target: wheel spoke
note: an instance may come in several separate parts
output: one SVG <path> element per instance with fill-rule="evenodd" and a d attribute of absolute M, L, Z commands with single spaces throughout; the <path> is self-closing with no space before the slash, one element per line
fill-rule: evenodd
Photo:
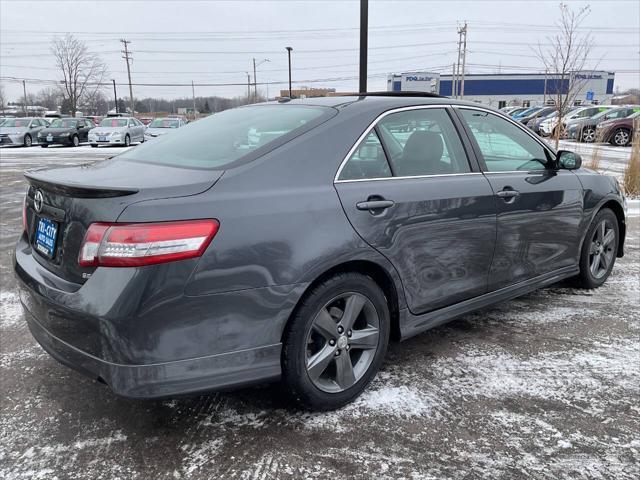
<path fill-rule="evenodd" d="M 308 359 L 307 368 L 308 373 L 312 380 L 317 380 L 327 368 L 335 356 L 334 351 L 335 349 L 327 344 L 318 352 Z"/>
<path fill-rule="evenodd" d="M 598 250 L 598 246 L 596 242 L 592 242 L 590 246 L 589 254 L 591 255 L 596 254 Z"/>
<path fill-rule="evenodd" d="M 342 354 L 335 358 L 336 364 L 336 381 L 340 388 L 344 390 L 348 388 L 353 385 L 356 381 L 354 372 L 349 353 L 348 351 L 343 351 Z"/>
<path fill-rule="evenodd" d="M 340 323 L 345 328 L 343 329 L 348 330 L 352 328 L 362 309 L 365 303 L 365 298 L 360 295 L 354 295 L 349 296 L 346 302 L 344 312 Z"/>
<path fill-rule="evenodd" d="M 613 229 L 610 229 L 604 236 L 603 241 L 603 245 L 606 246 L 610 245 L 614 241 L 615 237 L 615 233 Z"/>
<path fill-rule="evenodd" d="M 352 349 L 359 349 L 364 350 L 377 348 L 379 336 L 379 330 L 373 327 L 369 327 L 361 330 L 354 330 L 352 336 L 349 341 L 349 343 Z"/>
<path fill-rule="evenodd" d="M 600 254 L 599 266 L 603 269 L 606 270 L 608 267 L 608 260 L 606 254 L 602 253 L 604 254 Z"/>
<path fill-rule="evenodd" d="M 598 231 L 598 239 L 602 244 L 605 235 L 606 223 L 603 221 L 602 221 L 599 226 Z"/>
<path fill-rule="evenodd" d="M 593 256 L 593 257 L 590 268 L 592 275 L 597 276 L 597 274 L 600 262 L 600 256 L 602 256 L 598 253 Z"/>
<path fill-rule="evenodd" d="M 326 308 L 322 308 L 318 313 L 313 323 L 312 328 L 318 332 L 321 335 L 328 340 L 336 337 L 337 333 L 336 328 L 336 323 L 333 318 L 329 313 Z"/>

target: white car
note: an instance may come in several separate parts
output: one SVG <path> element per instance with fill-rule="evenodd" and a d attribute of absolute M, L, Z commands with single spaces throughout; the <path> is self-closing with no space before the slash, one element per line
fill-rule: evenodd
<path fill-rule="evenodd" d="M 132 143 L 137 142 L 141 143 L 145 141 L 144 135 L 145 127 L 140 121 L 132 117 L 107 117 L 101 121 L 98 127 L 90 130 L 88 138 L 92 147 L 97 147 L 101 145 L 121 145 L 128 146 Z"/>
<path fill-rule="evenodd" d="M 603 111 L 613 108 L 615 106 L 605 105 L 598 105 L 596 106 L 592 105 L 575 109 L 567 114 L 563 118 L 563 122 L 566 126 L 566 123 L 573 120 L 589 118 Z M 540 123 L 539 129 L 541 136 L 549 136 L 553 134 L 558 122 L 558 116 L 552 116 Z"/>
<path fill-rule="evenodd" d="M 164 135 L 178 128 L 180 128 L 187 124 L 180 118 L 157 118 L 148 124 L 146 128 L 145 135 L 146 140 L 150 140 L 156 137 Z"/>

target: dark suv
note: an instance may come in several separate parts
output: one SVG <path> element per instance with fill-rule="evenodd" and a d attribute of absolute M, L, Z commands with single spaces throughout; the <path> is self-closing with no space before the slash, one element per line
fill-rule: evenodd
<path fill-rule="evenodd" d="M 163 397 L 281 379 L 293 398 L 314 409 L 334 408 L 354 399 L 371 381 L 383 361 L 389 340 L 405 339 L 471 311 L 570 278 L 585 289 L 603 285 L 623 249 L 626 225 L 624 199 L 615 179 L 581 168 L 580 156 L 568 151 L 555 152 L 517 121 L 488 108 L 445 98 L 383 93 L 259 104 L 228 110 L 193 123 L 111 159 L 93 164 L 28 172 L 23 231 L 15 249 L 15 267 L 28 326 L 40 345 L 59 361 L 104 382 L 119 395 L 142 398 Z"/>

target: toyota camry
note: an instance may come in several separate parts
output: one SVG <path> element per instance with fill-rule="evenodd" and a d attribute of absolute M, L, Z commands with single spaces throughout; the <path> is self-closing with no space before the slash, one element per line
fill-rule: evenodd
<path fill-rule="evenodd" d="M 26 172 L 29 185 L 24 204 L 24 230 L 15 249 L 14 265 L 27 324 L 36 340 L 57 360 L 108 385 L 118 395 L 139 398 L 158 398 L 280 380 L 293 399 L 309 409 L 332 409 L 350 402 L 364 390 L 382 364 L 389 341 L 400 341 L 472 311 L 566 279 L 587 290 L 603 285 L 623 251 L 625 232 L 625 201 L 616 180 L 581 167 L 581 157 L 569 151 L 555 151 L 515 120 L 484 106 L 434 96 L 385 93 L 265 103 L 227 110 L 99 163 Z"/>

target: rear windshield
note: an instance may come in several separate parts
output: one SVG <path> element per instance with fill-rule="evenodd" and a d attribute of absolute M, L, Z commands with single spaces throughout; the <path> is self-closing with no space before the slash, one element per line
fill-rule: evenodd
<path fill-rule="evenodd" d="M 123 127 L 127 126 L 128 119 L 109 118 L 108 119 L 104 119 L 100 124 L 101 127 Z"/>
<path fill-rule="evenodd" d="M 178 128 L 179 126 L 179 122 L 178 120 L 168 119 L 157 119 L 152 121 L 149 125 L 150 128 Z"/>
<path fill-rule="evenodd" d="M 78 120 L 66 119 L 55 119 L 50 125 L 51 128 L 74 128 L 78 125 Z"/>
<path fill-rule="evenodd" d="M 333 109 L 326 107 L 295 105 L 258 105 L 227 110 L 182 127 L 173 134 L 159 137 L 152 142 L 145 143 L 119 156 L 119 158 L 182 167 L 219 169 L 287 134 L 294 134 L 317 123 L 324 114 L 330 115 Z"/>

